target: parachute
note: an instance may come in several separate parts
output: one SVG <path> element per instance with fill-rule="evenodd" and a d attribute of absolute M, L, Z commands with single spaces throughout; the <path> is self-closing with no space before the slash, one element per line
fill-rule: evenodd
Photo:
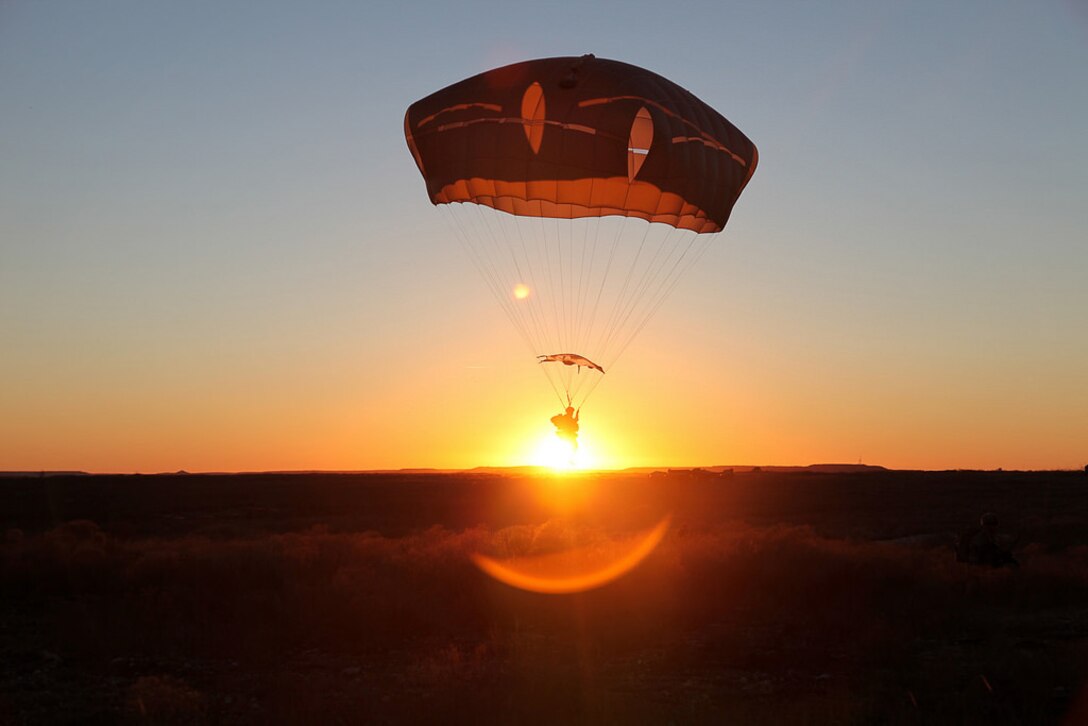
<path fill-rule="evenodd" d="M 561 403 L 581 406 L 604 377 L 577 375 L 583 366 L 602 373 L 611 367 L 728 220 L 732 209 L 759 162 L 755 145 L 719 113 L 673 82 L 634 65 L 588 56 L 532 60 L 494 69 L 451 85 L 410 105 L 404 120 L 405 139 L 433 204 L 447 212 L 460 242 L 532 354 L 541 362 L 562 362 L 562 366 L 541 366 Z"/>
<path fill-rule="evenodd" d="M 574 366 L 585 367 L 605 373 L 604 369 L 600 366 L 581 355 L 566 353 L 550 354 L 537 356 L 538 362 L 542 363 L 549 362 L 559 362 L 569 366 Z"/>

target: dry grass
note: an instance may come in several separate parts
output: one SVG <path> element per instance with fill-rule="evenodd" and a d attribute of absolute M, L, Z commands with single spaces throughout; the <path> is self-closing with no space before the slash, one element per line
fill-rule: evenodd
<path fill-rule="evenodd" d="M 917 723 L 953 722 L 1040 723 L 1056 721 L 1082 682 L 1088 591 L 1088 548 L 1029 547 L 1020 571 L 981 571 L 957 565 L 948 551 L 821 537 L 808 527 L 731 525 L 676 529 L 637 571 L 600 590 L 566 598 L 520 593 L 488 580 L 468 561 L 471 551 L 524 554 L 605 539 L 602 528 L 563 522 L 451 531 L 438 527 L 399 537 L 314 530 L 221 540 L 202 536 L 118 540 L 88 521 L 74 521 L 37 535 L 11 533 L 0 549 L 0 590 L 11 614 L 23 606 L 36 610 L 27 634 L 8 633 L 4 647 L 55 654 L 54 677 L 37 685 L 63 696 L 65 668 L 82 673 L 78 687 L 99 689 L 95 707 L 141 722 L 391 720 L 637 722 Z M 6 688 L 2 700 L 16 713 L 44 714 L 32 695 Z"/>

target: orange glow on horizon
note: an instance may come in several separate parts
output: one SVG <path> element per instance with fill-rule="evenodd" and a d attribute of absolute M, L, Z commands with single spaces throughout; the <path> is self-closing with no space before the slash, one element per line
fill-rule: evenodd
<path fill-rule="evenodd" d="M 602 553 L 583 548 L 545 555 L 500 561 L 475 552 L 472 556 L 474 563 L 484 572 L 500 582 L 527 591 L 548 594 L 571 594 L 600 587 L 629 572 L 641 563 L 660 543 L 668 529 L 672 517 L 667 516 L 647 532 L 635 538 L 635 544 L 618 556 L 600 563 Z"/>

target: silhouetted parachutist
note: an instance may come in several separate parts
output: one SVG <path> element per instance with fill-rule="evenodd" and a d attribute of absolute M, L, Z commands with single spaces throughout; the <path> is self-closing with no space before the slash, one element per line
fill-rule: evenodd
<path fill-rule="evenodd" d="M 577 439 L 579 428 L 578 418 L 579 414 L 573 407 L 568 405 L 564 413 L 553 416 L 550 420 L 557 430 L 556 435 L 569 442 L 573 449 L 577 449 Z"/>

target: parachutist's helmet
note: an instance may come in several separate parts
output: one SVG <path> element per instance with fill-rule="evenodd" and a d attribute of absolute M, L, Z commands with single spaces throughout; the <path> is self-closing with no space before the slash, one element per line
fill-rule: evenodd
<path fill-rule="evenodd" d="M 567 415 L 571 415 L 574 413 L 574 409 L 571 405 L 566 408 L 566 413 Z"/>
<path fill-rule="evenodd" d="M 992 512 L 988 512 L 981 515 L 980 522 L 981 526 L 986 527 L 996 527 L 998 524 L 998 518 L 996 514 Z"/>

